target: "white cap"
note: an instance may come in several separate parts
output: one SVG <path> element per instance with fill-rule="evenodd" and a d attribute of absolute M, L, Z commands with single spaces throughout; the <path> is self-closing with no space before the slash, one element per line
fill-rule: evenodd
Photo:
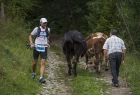
<path fill-rule="evenodd" d="M 47 22 L 47 19 L 46 18 L 42 18 L 41 17 L 40 22 L 44 22 L 42 23 Z"/>

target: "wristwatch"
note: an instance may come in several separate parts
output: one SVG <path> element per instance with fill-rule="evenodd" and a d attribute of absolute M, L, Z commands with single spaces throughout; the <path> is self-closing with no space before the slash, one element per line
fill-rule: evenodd
<path fill-rule="evenodd" d="M 30 45 L 34 44 L 32 43 L 31 41 Z"/>

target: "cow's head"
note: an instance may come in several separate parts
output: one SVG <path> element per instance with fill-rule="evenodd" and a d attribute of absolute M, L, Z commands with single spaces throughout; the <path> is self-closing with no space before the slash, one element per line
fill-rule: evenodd
<path fill-rule="evenodd" d="M 86 55 L 87 53 L 88 57 L 93 57 L 95 54 L 95 50 L 93 46 L 92 48 L 88 49 Z"/>

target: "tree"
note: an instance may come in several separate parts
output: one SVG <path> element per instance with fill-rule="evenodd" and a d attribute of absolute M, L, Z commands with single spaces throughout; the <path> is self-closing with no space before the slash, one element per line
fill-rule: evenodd
<path fill-rule="evenodd" d="M 97 32 L 98 31 L 103 32 L 107 34 L 109 34 L 109 31 L 112 29 L 117 29 L 117 28 L 119 24 L 119 18 L 117 16 L 117 7 L 116 9 L 115 4 L 113 0 L 108 0 L 108 2 L 100 0 L 95 0 L 93 3 L 93 1 L 88 3 L 89 15 L 86 16 L 86 19 L 87 17 L 89 27 L 92 32 L 93 34 L 93 32 Z"/>
<path fill-rule="evenodd" d="M 35 4 L 36 0 L 2 0 L 1 3 L 2 1 L 5 6 L 6 15 L 7 17 L 16 18 L 14 17 L 24 18 L 22 19 L 26 18 L 28 11 L 32 11 L 33 6 L 35 6 Z"/>

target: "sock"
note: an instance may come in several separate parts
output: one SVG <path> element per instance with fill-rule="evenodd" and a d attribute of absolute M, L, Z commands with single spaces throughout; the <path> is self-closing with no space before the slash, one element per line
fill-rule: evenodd
<path fill-rule="evenodd" d="M 42 78 L 41 76 L 40 79 Z"/>

